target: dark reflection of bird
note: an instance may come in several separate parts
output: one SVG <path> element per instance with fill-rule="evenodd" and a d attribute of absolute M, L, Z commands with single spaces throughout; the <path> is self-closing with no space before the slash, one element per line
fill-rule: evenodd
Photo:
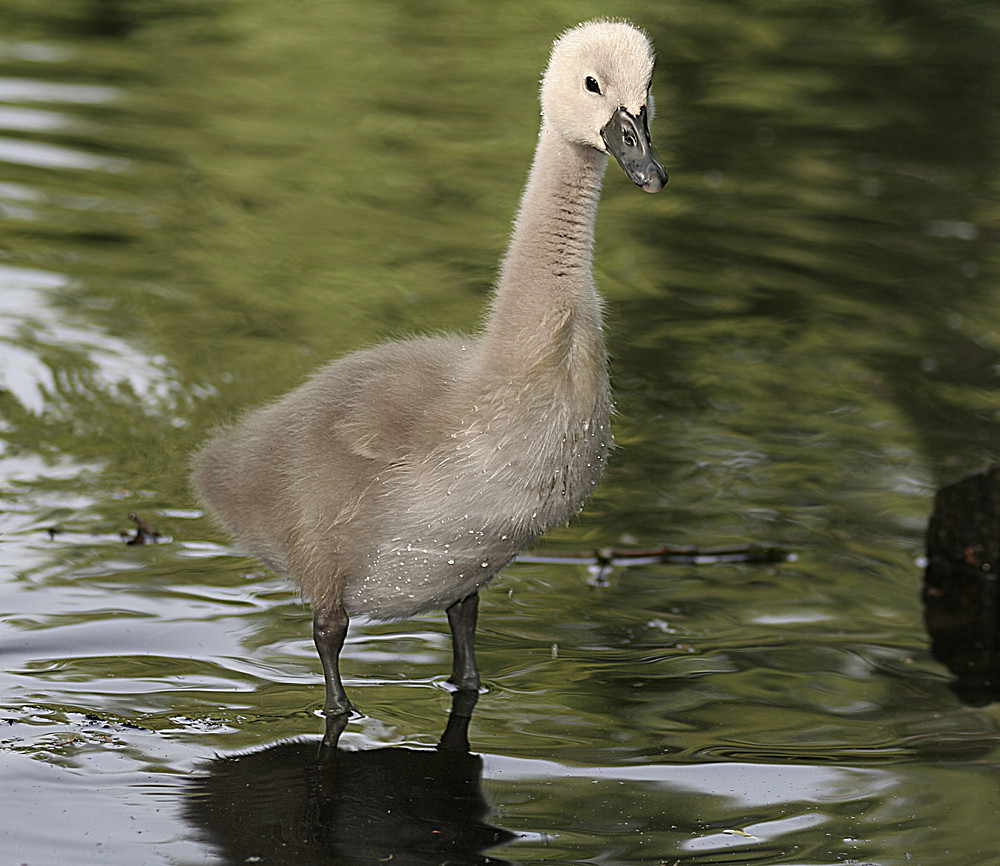
<path fill-rule="evenodd" d="M 659 192 L 668 178 L 650 143 L 652 49 L 645 35 L 626 23 L 601 21 L 571 29 L 556 42 L 540 88 L 543 118 L 535 155 L 487 320 L 480 334 L 411 339 L 357 352 L 330 364 L 297 390 L 217 434 L 195 458 L 194 482 L 210 511 L 251 552 L 296 581 L 313 606 L 315 639 L 327 682 L 325 713 L 331 717 L 353 711 L 337 669 L 351 614 L 390 621 L 434 609 L 447 608 L 455 648 L 451 681 L 461 689 L 477 689 L 480 681 L 473 648 L 479 588 L 538 535 L 578 512 L 601 476 L 610 443 L 610 396 L 600 301 L 593 282 L 591 257 L 595 218 L 608 154 L 614 155 L 631 181 L 650 192 Z"/>
<path fill-rule="evenodd" d="M 310 742 L 285 742 L 260 750 L 215 759 L 186 789 L 185 817 L 229 864 L 261 863 L 276 866 L 311 866 L 321 864 L 398 864 L 402 866 L 437 866 L 441 864 L 505 864 L 504 860 L 483 856 L 483 851 L 517 838 L 514 834 L 488 823 L 490 808 L 482 789 L 482 758 L 467 751 L 465 733 L 475 693 L 456 692 L 449 726 L 438 749 L 386 748 L 351 752 Z"/>

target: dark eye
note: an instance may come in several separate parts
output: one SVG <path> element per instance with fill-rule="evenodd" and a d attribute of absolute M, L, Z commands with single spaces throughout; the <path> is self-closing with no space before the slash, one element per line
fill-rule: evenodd
<path fill-rule="evenodd" d="M 599 95 L 601 92 L 600 86 L 597 80 L 591 76 L 587 76 L 585 80 L 585 86 L 588 91 Z"/>

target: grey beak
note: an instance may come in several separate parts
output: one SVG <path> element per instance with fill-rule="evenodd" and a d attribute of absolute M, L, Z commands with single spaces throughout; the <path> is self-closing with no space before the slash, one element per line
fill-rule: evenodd
<path fill-rule="evenodd" d="M 601 131 L 601 135 L 609 151 L 617 160 L 628 178 L 647 192 L 658 193 L 668 181 L 668 175 L 651 144 L 648 130 L 646 110 L 644 105 L 636 118 L 623 107 L 619 108 Z"/>

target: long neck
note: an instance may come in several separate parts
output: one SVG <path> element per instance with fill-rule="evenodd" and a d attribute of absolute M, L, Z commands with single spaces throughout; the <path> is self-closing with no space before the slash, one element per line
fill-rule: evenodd
<path fill-rule="evenodd" d="M 484 361 L 502 368 L 531 366 L 549 359 L 577 366 L 584 364 L 605 366 L 600 304 L 593 282 L 591 262 L 595 220 L 607 157 L 592 148 L 565 142 L 543 124 L 532 166 L 515 222 L 509 247 L 503 262 L 493 304 L 483 336 Z"/>

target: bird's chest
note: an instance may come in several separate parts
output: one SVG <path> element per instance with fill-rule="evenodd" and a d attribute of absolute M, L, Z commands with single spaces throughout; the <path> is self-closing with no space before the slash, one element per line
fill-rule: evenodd
<path fill-rule="evenodd" d="M 602 475 L 611 441 L 607 410 L 602 407 L 584 418 L 556 414 L 539 417 L 534 424 L 503 423 L 511 416 L 474 413 L 468 422 L 448 436 L 447 445 L 421 460 L 400 465 L 382 480 L 380 536 L 374 546 L 369 575 L 383 605 L 398 594 L 400 613 L 447 603 L 479 587 L 545 530 L 568 521 L 580 509 Z"/>
<path fill-rule="evenodd" d="M 512 533 L 524 543 L 550 527 L 566 522 L 580 509 L 602 475 L 612 440 L 606 403 L 600 402 L 587 414 L 572 415 L 559 408 L 528 410 L 518 415 L 486 412 L 474 416 L 451 439 L 451 447 L 431 470 L 437 474 L 438 507 L 443 515 L 477 514 L 484 526 L 494 526 L 500 534 Z"/>

